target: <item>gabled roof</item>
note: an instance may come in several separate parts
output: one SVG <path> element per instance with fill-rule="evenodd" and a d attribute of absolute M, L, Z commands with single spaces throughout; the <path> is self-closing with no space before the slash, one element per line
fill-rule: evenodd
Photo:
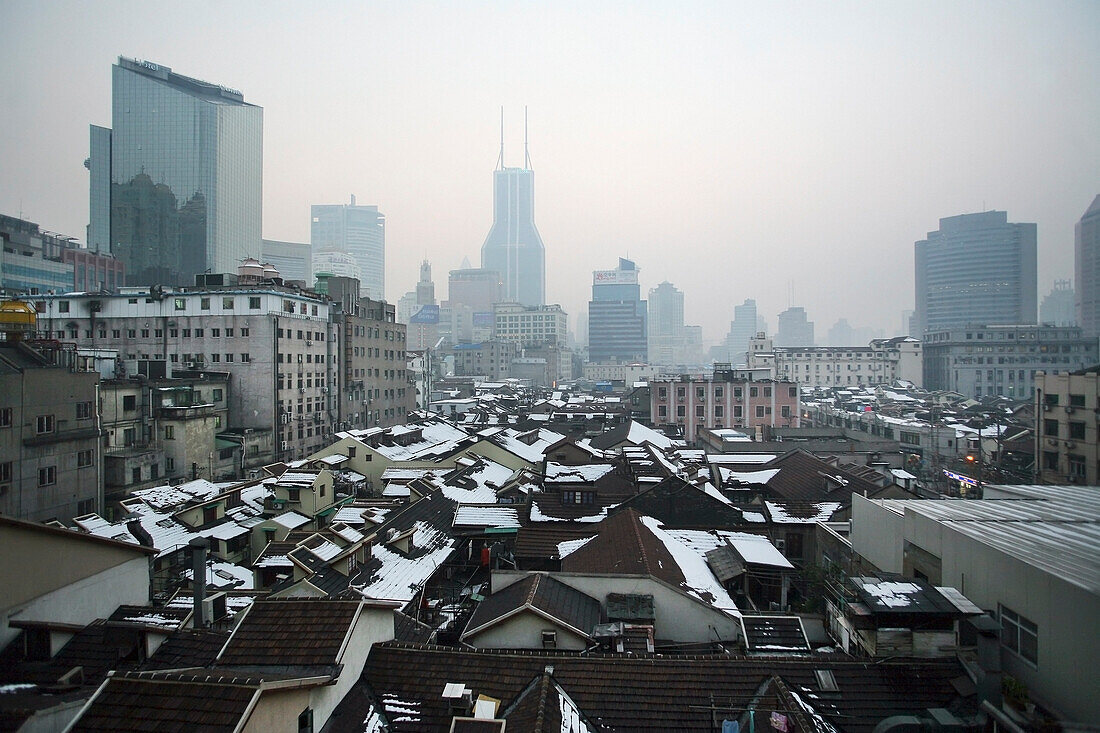
<path fill-rule="evenodd" d="M 834 501 L 846 506 L 850 505 L 852 492 L 872 494 L 880 489 L 879 485 L 829 463 L 801 449 L 796 449 L 784 454 L 762 467 L 766 469 L 779 468 L 780 472 L 767 481 L 767 490 L 772 497 L 779 499 L 806 502 Z"/>
<path fill-rule="evenodd" d="M 243 667 L 278 665 L 309 666 L 325 666 L 339 664 L 350 632 L 361 611 L 362 603 L 358 601 L 289 599 L 285 600 L 257 600 L 250 607 L 217 658 L 217 665 L 224 667 L 236 666 Z"/>
<path fill-rule="evenodd" d="M 543 673 L 534 679 L 502 713 L 502 717 L 507 721 L 509 728 L 530 733 L 559 733 L 564 730 L 576 733 L 593 733 L 602 729 L 589 721 L 570 696 L 552 677 L 553 666 L 548 666 Z"/>
<path fill-rule="evenodd" d="M 743 523 L 742 513 L 711 487 L 712 494 L 706 487 L 699 487 L 676 476 L 670 476 L 658 483 L 648 487 L 631 497 L 624 500 L 612 513 L 630 508 L 659 520 L 667 527 L 688 527 L 727 528 L 737 526 Z"/>
<path fill-rule="evenodd" d="M 69 731 L 141 730 L 146 731 L 191 730 L 236 730 L 251 712 L 261 692 L 261 680 L 205 674 L 149 673 L 127 673 L 106 679 Z"/>
<path fill-rule="evenodd" d="M 590 637 L 593 627 L 600 622 L 601 610 L 599 601 L 543 573 L 535 573 L 494 593 L 478 604 L 468 623 L 462 638 L 467 639 L 526 609 L 549 620 L 555 621 L 583 636 Z"/>

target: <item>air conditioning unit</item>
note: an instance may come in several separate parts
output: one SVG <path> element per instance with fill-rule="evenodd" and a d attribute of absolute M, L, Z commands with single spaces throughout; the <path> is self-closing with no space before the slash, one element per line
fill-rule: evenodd
<path fill-rule="evenodd" d="M 299 393 L 303 393 L 305 392 L 305 388 L 303 387 L 299 387 Z"/>
<path fill-rule="evenodd" d="M 1068 439 L 1065 443 L 1065 447 L 1072 449 L 1076 447 L 1076 443 L 1073 441 L 1068 441 Z"/>
<path fill-rule="evenodd" d="M 1051 405 L 1049 404 L 1044 404 L 1043 406 L 1043 410 L 1044 412 L 1052 410 L 1051 409 Z"/>
<path fill-rule="evenodd" d="M 329 392 L 329 388 L 326 386 L 325 386 L 321 388 L 321 392 L 324 394 L 326 394 Z"/>
<path fill-rule="evenodd" d="M 1048 441 L 1049 445 L 1053 446 L 1057 446 L 1058 444 L 1058 440 L 1053 438 L 1049 438 Z"/>
<path fill-rule="evenodd" d="M 1066 414 L 1072 414 L 1074 411 L 1074 407 L 1069 405 L 1068 405 L 1064 407 Z"/>

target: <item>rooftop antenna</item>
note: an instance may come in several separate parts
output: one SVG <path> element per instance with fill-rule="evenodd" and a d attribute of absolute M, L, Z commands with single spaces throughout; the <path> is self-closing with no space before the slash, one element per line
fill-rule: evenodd
<path fill-rule="evenodd" d="M 525 161 L 524 165 L 526 170 L 531 170 L 531 164 L 528 147 L 528 121 L 527 107 L 525 104 L 524 111 L 524 149 Z"/>
<path fill-rule="evenodd" d="M 501 105 L 500 118 L 500 150 L 498 160 L 498 170 L 504 170 L 504 109 Z"/>

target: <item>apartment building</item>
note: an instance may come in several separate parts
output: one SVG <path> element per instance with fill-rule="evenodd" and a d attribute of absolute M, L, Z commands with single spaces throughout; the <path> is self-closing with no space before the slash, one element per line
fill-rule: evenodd
<path fill-rule="evenodd" d="M 1018 399 L 1029 399 L 1033 393 L 1035 374 L 1040 371 L 1049 374 L 1075 371 L 1095 365 L 1099 362 L 1097 337 L 1084 337 L 1081 327 L 1059 327 L 1043 325 L 969 325 L 928 331 L 925 335 L 923 364 L 924 380 L 923 387 L 930 390 L 949 390 L 973 397 L 1000 395 Z"/>
<path fill-rule="evenodd" d="M 341 430 L 370 427 L 387 427 L 405 423 L 409 412 L 415 409 L 415 390 L 408 377 L 406 352 L 408 326 L 397 322 L 395 305 L 361 296 L 360 284 L 355 278 L 327 277 L 324 288 L 336 308 L 332 317 L 337 321 L 343 355 L 339 395 L 336 400 L 336 420 Z"/>
<path fill-rule="evenodd" d="M 908 337 L 872 340 L 867 347 L 793 346 L 775 346 L 771 340 L 762 334 L 758 334 L 749 341 L 748 362 L 750 368 L 770 368 L 775 378 L 797 382 L 806 387 L 833 387 L 890 384 L 897 380 L 906 380 L 920 387 L 922 381 L 922 345 L 919 340 Z"/>
<path fill-rule="evenodd" d="M 0 514 L 35 522 L 55 520 L 68 522 L 75 516 L 102 509 L 100 432 L 95 404 L 99 374 L 82 370 L 74 350 L 62 348 L 33 348 L 17 341 L 0 340 Z"/>
<path fill-rule="evenodd" d="M 336 326 L 331 320 L 330 302 L 324 296 L 264 282 L 241 284 L 235 276 L 217 276 L 222 284 L 191 289 L 127 288 L 118 294 L 84 293 L 36 297 L 39 333 L 86 348 L 117 350 L 126 374 L 134 374 L 139 362 L 163 362 L 167 372 L 205 370 L 227 372 L 235 386 L 228 405 L 228 422 L 235 428 L 268 428 L 275 434 L 275 459 L 292 460 L 325 445 L 338 413 L 335 398 L 330 389 L 337 385 L 339 360 Z"/>
<path fill-rule="evenodd" d="M 798 383 L 784 380 L 751 380 L 742 378 L 727 366 L 716 365 L 713 376 L 708 378 L 683 375 L 674 379 L 657 379 L 650 382 L 652 422 L 654 426 L 674 425 L 683 430 L 684 439 L 690 443 L 694 441 L 700 427 L 750 429 L 765 426 L 800 427 L 800 387 Z"/>
<path fill-rule="evenodd" d="M 1047 374 L 1041 371 L 1035 374 L 1036 438 L 1036 464 L 1039 483 L 1076 483 L 1094 486 L 1100 483 L 1100 372 L 1100 365 L 1072 373 Z"/>
<path fill-rule="evenodd" d="M 499 340 L 491 340 L 472 344 L 457 344 L 448 350 L 448 355 L 454 358 L 454 376 L 483 376 L 493 380 L 507 379 L 511 374 L 511 364 L 517 353 L 517 343 L 513 341 Z"/>
<path fill-rule="evenodd" d="M 492 338 L 514 342 L 522 346 L 531 344 L 551 342 L 563 345 L 567 344 L 567 315 L 560 305 L 527 306 L 515 302 L 493 304 L 494 329 Z"/>

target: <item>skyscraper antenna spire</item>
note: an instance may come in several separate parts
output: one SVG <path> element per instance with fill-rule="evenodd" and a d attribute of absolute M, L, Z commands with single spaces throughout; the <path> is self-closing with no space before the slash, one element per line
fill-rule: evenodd
<path fill-rule="evenodd" d="M 498 170 L 504 170 L 504 109 L 501 105 L 500 118 L 500 150 L 498 158 Z"/>
<path fill-rule="evenodd" d="M 525 159 L 524 166 L 526 170 L 531 170 L 531 164 L 528 146 L 528 121 L 527 107 L 525 104 L 524 111 L 524 151 Z"/>

